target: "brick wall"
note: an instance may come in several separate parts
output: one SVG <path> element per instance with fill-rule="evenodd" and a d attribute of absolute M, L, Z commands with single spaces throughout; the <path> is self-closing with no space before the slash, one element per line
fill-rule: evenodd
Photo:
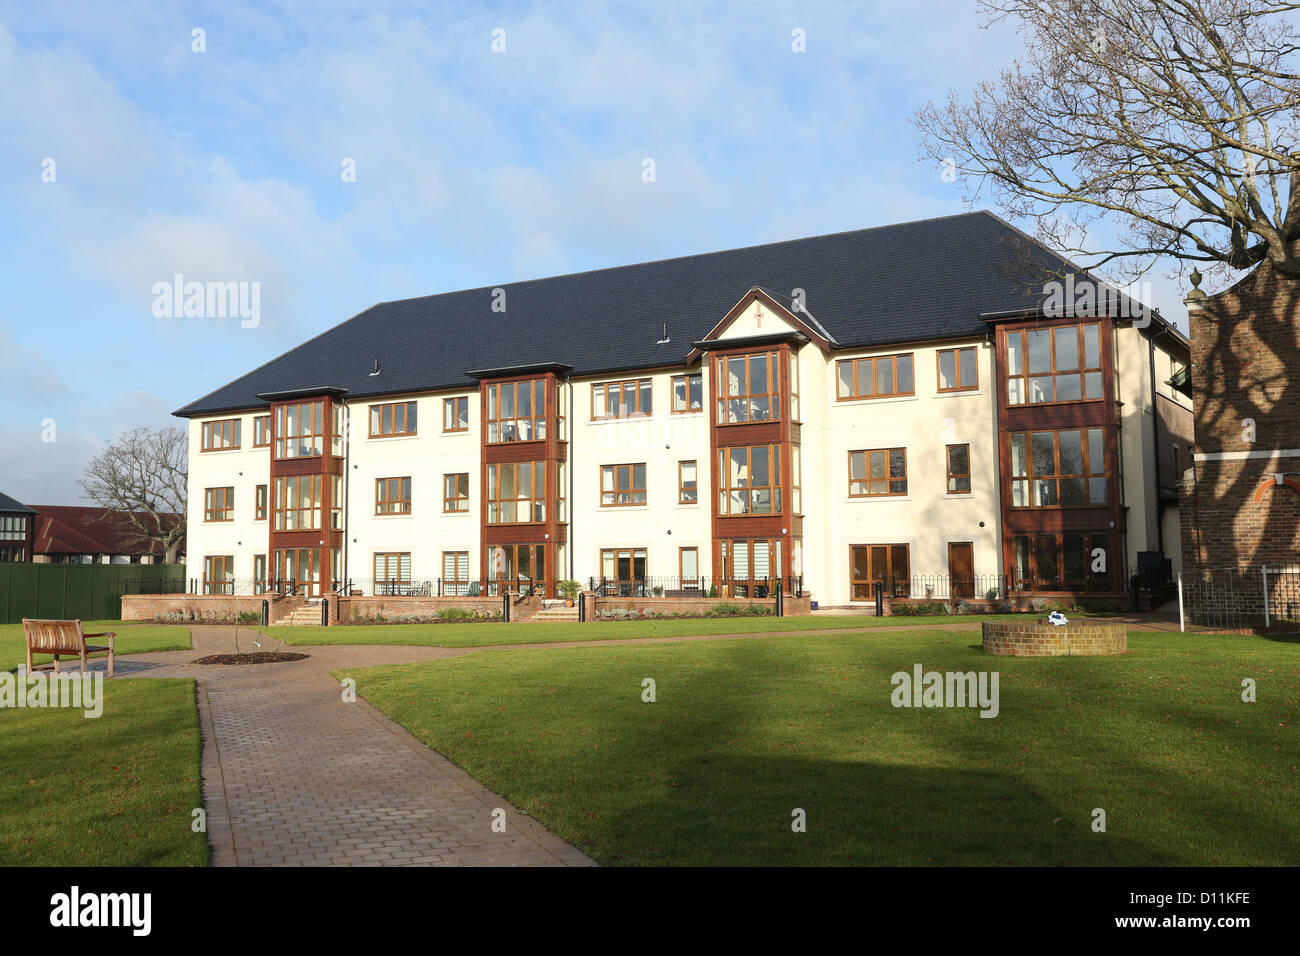
<path fill-rule="evenodd" d="M 390 620 L 413 616 L 428 618 L 437 617 L 441 610 L 449 608 L 463 609 L 485 615 L 500 615 L 502 608 L 502 597 L 462 597 L 364 596 L 346 597 L 332 596 L 327 599 L 330 604 L 329 619 L 331 623 L 349 623 L 360 617 L 372 617 L 381 616 Z"/>
<path fill-rule="evenodd" d="M 302 598 L 267 596 L 183 595 L 123 595 L 121 599 L 121 620 L 150 621 L 165 615 L 182 614 L 187 620 L 221 622 L 234 620 L 238 613 L 249 612 L 260 614 L 263 600 L 269 600 L 269 614 L 272 624 L 304 602 Z"/>
<path fill-rule="evenodd" d="M 1095 656 L 1127 653 L 1127 634 L 1125 624 L 1073 623 L 1059 627 L 1040 621 L 1013 622 L 999 621 L 982 623 L 982 641 L 984 650 L 994 654 L 1016 656 Z"/>

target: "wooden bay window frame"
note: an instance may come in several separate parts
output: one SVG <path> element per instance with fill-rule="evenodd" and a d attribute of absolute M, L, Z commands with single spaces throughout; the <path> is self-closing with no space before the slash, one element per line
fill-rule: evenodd
<path fill-rule="evenodd" d="M 547 391 L 545 378 L 527 379 L 527 380 L 492 383 L 487 386 L 487 414 L 485 418 L 486 442 L 492 445 L 545 440 L 547 425 Z"/>
<path fill-rule="evenodd" d="M 1010 507 L 1017 509 L 1060 509 L 1102 507 L 1109 503 L 1109 486 L 1105 461 L 1105 429 L 1094 428 L 1040 429 L 1011 432 L 1009 436 L 1010 453 L 1008 474 Z M 1073 466 L 1076 455 L 1078 468 L 1062 471 L 1067 464 Z"/>
<path fill-rule="evenodd" d="M 276 477 L 272 505 L 273 531 L 321 530 L 323 475 L 302 475 Z"/>
<path fill-rule="evenodd" d="M 781 447 L 778 443 L 761 445 L 724 447 L 718 451 L 718 516 L 725 517 L 748 515 L 778 515 L 784 513 L 783 488 L 781 476 Z M 756 466 L 766 474 L 755 475 Z"/>
<path fill-rule="evenodd" d="M 715 399 L 716 422 L 719 426 L 781 421 L 781 384 L 783 373 L 782 352 L 773 350 L 720 356 L 715 359 L 718 394 Z"/>
<path fill-rule="evenodd" d="M 296 458 L 321 456 L 324 452 L 324 401 L 291 403 L 278 406 L 275 411 L 275 458 L 280 460 Z"/>
<path fill-rule="evenodd" d="M 487 524 L 533 524 L 546 522 L 546 461 L 541 461 L 491 463 L 487 465 L 487 495 L 484 503 Z"/>
<path fill-rule="evenodd" d="M 1105 397 L 1100 323 L 1077 324 L 1015 329 L 1006 332 L 1007 404 L 1015 407 L 1039 404 L 1102 401 Z"/>

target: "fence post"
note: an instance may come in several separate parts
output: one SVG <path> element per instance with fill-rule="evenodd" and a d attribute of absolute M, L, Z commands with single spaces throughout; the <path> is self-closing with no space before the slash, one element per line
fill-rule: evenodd
<path fill-rule="evenodd" d="M 883 617 L 883 582 L 878 580 L 874 584 L 875 610 L 875 616 L 879 617 Z"/>
<path fill-rule="evenodd" d="M 1267 566 L 1265 563 L 1261 568 L 1263 580 L 1263 595 L 1264 625 L 1266 629 L 1270 626 L 1270 619 L 1269 596 L 1268 585 Z"/>
<path fill-rule="evenodd" d="M 502 593 L 502 614 L 503 622 L 510 622 L 510 603 L 509 592 L 503 586 Z"/>
<path fill-rule="evenodd" d="M 265 599 L 261 602 L 260 626 L 264 627 L 269 625 L 269 601 Z"/>
<path fill-rule="evenodd" d="M 1182 571 L 1180 570 L 1177 577 L 1178 600 L 1179 616 L 1180 632 L 1186 632 L 1185 622 L 1184 599 Z"/>
<path fill-rule="evenodd" d="M 775 610 L 775 616 L 780 617 L 784 617 L 784 588 L 782 582 L 778 578 L 778 586 L 776 591 Z"/>
<path fill-rule="evenodd" d="M 328 626 L 329 621 L 328 610 L 328 597 L 322 597 L 321 604 L 321 626 Z"/>
<path fill-rule="evenodd" d="M 579 622 L 586 622 L 586 603 L 585 592 L 580 592 L 578 596 L 578 618 Z"/>

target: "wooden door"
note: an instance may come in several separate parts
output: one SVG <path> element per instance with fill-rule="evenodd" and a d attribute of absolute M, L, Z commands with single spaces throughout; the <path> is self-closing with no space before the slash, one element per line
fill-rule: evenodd
<path fill-rule="evenodd" d="M 951 594 L 953 598 L 975 598 L 975 582 L 973 566 L 973 542 L 950 542 L 948 546 L 949 571 L 951 586 Z"/>

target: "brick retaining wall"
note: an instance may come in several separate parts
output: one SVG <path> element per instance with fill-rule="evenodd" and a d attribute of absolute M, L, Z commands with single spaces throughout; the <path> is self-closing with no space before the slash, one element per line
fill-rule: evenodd
<path fill-rule="evenodd" d="M 249 612 L 260 614 L 263 600 L 270 601 L 269 618 L 272 623 L 287 615 L 304 602 L 304 598 L 282 597 L 273 594 L 248 596 L 178 594 L 174 595 L 122 595 L 120 616 L 123 621 L 152 621 L 164 615 L 183 614 L 187 620 L 220 622 L 234 619 L 238 613 Z"/>
<path fill-rule="evenodd" d="M 1036 622 L 988 621 L 982 623 L 982 641 L 984 650 L 993 654 L 1017 656 L 1089 656 L 1123 654 L 1127 653 L 1127 628 L 1124 624 L 1074 623 L 1062 626 L 1054 626 L 1040 619 Z"/>
<path fill-rule="evenodd" d="M 390 620 L 413 616 L 436 618 L 443 609 L 453 608 L 476 612 L 483 615 L 500 615 L 502 608 L 501 596 L 473 597 L 355 596 L 347 597 L 331 596 L 326 599 L 330 605 L 329 618 L 331 625 L 348 623 L 359 617 L 370 617 L 381 616 Z"/>

